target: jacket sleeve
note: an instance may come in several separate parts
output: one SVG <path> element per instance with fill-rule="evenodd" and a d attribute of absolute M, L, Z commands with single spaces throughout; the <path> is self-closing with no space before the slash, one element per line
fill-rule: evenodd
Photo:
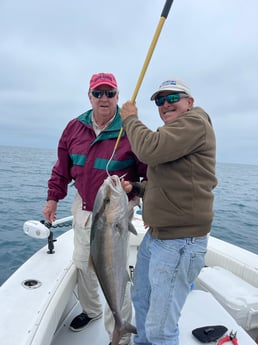
<path fill-rule="evenodd" d="M 145 190 L 145 186 L 147 181 L 142 181 L 144 182 L 134 182 L 130 183 L 132 184 L 132 192 L 131 190 L 130 194 L 135 195 L 142 198 L 144 194 Z"/>
<path fill-rule="evenodd" d="M 52 170 L 51 176 L 48 182 L 48 189 L 47 200 L 53 200 L 58 201 L 64 198 L 67 194 L 67 190 L 68 184 L 72 181 L 72 177 L 70 171 L 72 164 L 71 160 L 69 156 L 67 147 L 66 142 L 66 134 L 68 130 L 68 125 L 62 135 L 59 141 L 58 148 L 58 158 Z"/>
<path fill-rule="evenodd" d="M 204 119 L 198 116 L 193 115 L 189 115 L 180 117 L 174 121 L 163 126 L 154 132 L 149 129 L 135 116 L 130 116 L 124 121 L 123 126 L 126 132 L 132 147 L 133 151 L 142 162 L 151 166 L 176 160 L 181 157 L 192 153 L 205 143 L 206 137 L 206 126 L 204 123 Z"/>

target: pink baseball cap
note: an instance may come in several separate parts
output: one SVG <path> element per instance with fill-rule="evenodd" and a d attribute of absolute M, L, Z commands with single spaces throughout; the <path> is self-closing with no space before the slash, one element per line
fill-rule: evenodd
<path fill-rule="evenodd" d="M 117 83 L 115 78 L 113 74 L 109 73 L 99 73 L 92 75 L 92 76 L 90 80 L 90 89 L 94 89 L 101 85 L 108 85 L 116 89 L 117 89 Z"/>

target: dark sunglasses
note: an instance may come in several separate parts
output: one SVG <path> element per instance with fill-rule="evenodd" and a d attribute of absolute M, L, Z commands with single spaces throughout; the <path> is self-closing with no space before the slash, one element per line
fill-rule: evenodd
<path fill-rule="evenodd" d="M 117 92 L 117 90 L 103 90 L 93 89 L 95 90 L 91 90 L 91 95 L 95 96 L 94 97 L 99 99 L 103 97 L 104 93 L 107 97 L 108 98 L 112 98 L 116 96 Z"/>
<path fill-rule="evenodd" d="M 169 94 L 165 96 L 158 96 L 155 98 L 155 102 L 157 106 L 163 106 L 166 100 L 168 103 L 174 103 L 178 102 L 181 98 L 186 98 L 190 97 L 186 94 L 182 93 L 172 93 L 174 94 Z"/>

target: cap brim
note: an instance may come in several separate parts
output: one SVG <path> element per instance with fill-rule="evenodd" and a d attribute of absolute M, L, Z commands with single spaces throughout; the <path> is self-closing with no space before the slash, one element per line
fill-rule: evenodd
<path fill-rule="evenodd" d="M 113 83 L 106 81 L 108 82 L 101 82 L 94 84 L 94 88 L 93 86 L 94 89 L 102 85 L 107 85 L 115 89 L 117 89 L 117 85 L 114 85 Z"/>
<path fill-rule="evenodd" d="M 151 97 L 150 100 L 153 100 L 151 101 L 155 100 L 156 96 L 162 91 L 158 90 L 160 91 L 156 91 Z"/>
<path fill-rule="evenodd" d="M 150 99 L 151 100 L 155 100 L 156 96 L 160 93 L 165 91 L 169 91 L 173 93 L 174 91 L 174 93 L 178 93 L 179 92 L 184 93 L 190 96 L 189 92 L 187 92 L 187 90 L 180 88 L 173 87 L 173 89 L 168 87 L 166 88 L 164 88 L 160 89 L 153 94 Z"/>

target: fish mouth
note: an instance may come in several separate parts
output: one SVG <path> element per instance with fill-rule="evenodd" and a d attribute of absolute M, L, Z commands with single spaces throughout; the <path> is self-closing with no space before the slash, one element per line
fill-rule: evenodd
<path fill-rule="evenodd" d="M 108 189 L 109 189 L 110 194 L 112 190 L 115 191 L 119 190 L 118 189 L 121 185 L 121 180 L 119 180 L 123 177 L 120 178 L 116 175 L 111 175 L 113 176 L 108 176 L 105 181 Z"/>

